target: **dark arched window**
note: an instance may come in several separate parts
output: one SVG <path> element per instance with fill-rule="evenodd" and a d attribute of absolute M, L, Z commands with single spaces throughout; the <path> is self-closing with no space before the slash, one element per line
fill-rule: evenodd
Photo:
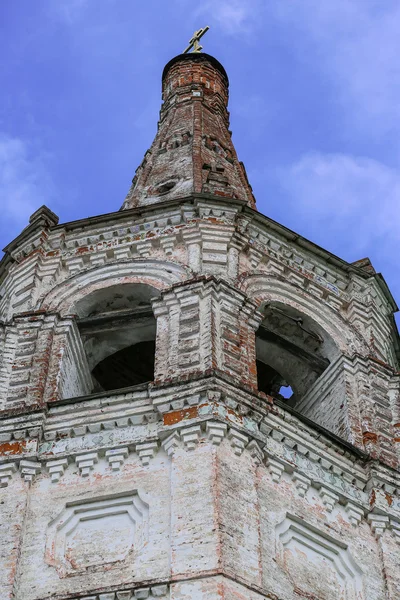
<path fill-rule="evenodd" d="M 158 294 L 157 290 L 145 284 L 126 284 L 105 288 L 97 291 L 80 301 L 76 307 L 78 325 L 92 378 L 92 392 L 109 391 L 137 385 L 154 380 L 154 370 L 156 322 L 151 306 L 150 299 Z"/>
<path fill-rule="evenodd" d="M 264 311 L 264 318 L 256 334 L 256 346 L 258 389 L 284 402 L 288 405 L 297 408 L 317 380 L 330 364 L 329 355 L 330 347 L 313 322 L 306 317 L 290 307 L 270 305 Z"/>

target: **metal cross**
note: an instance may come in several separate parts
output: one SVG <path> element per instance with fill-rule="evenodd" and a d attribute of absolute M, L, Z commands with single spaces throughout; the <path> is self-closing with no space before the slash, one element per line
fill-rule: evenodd
<path fill-rule="evenodd" d="M 209 26 L 205 26 L 207 27 L 202 28 L 197 31 L 195 31 L 191 39 L 190 39 L 188 47 L 182 52 L 184 53 L 188 53 L 193 47 L 193 52 L 196 53 L 200 53 L 202 49 L 202 47 L 199 43 L 200 38 L 209 30 Z"/>

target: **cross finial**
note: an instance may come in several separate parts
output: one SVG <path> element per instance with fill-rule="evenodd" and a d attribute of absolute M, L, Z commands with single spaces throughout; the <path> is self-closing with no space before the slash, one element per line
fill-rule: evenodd
<path fill-rule="evenodd" d="M 202 49 L 202 47 L 199 43 L 200 38 L 209 30 L 209 26 L 200 29 L 194 32 L 194 33 L 191 39 L 190 39 L 188 47 L 182 52 L 184 53 L 188 53 L 193 47 L 193 52 L 196 53 L 200 53 Z"/>

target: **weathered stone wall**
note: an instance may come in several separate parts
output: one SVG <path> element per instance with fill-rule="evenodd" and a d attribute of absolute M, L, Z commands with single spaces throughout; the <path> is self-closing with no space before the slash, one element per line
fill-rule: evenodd
<path fill-rule="evenodd" d="M 254 211 L 254 200 L 242 165 L 238 161 L 228 132 L 227 79 L 223 68 L 213 58 L 182 58 L 169 64 L 164 76 L 164 101 L 159 132 L 137 173 L 123 211 L 62 225 L 45 206 L 32 215 L 29 226 L 8 246 L 0 268 L 0 600 L 126 600 L 159 598 L 213 600 L 397 600 L 400 596 L 400 521 L 398 336 L 393 324 L 394 300 L 367 260 L 350 265 Z M 117 390 L 94 392 L 92 370 L 102 360 L 131 345 L 155 340 L 154 381 Z M 294 405 L 258 390 L 256 359 L 287 378 L 299 377 Z M 263 357 L 255 339 L 264 327 Z"/>
<path fill-rule="evenodd" d="M 174 59 L 165 67 L 163 75 L 163 104 L 161 108 L 158 131 L 151 147 L 147 152 L 134 177 L 131 188 L 123 205 L 123 210 L 138 206 L 146 206 L 163 201 L 184 197 L 194 193 L 206 193 L 229 198 L 240 198 L 246 201 L 251 207 L 255 207 L 255 200 L 245 172 L 244 165 L 238 161 L 229 130 L 229 114 L 227 110 L 228 96 L 228 79 L 224 69 L 215 59 L 204 54 L 184 54 Z"/>
<path fill-rule="evenodd" d="M 234 389 L 220 385 L 224 392 L 220 397 L 211 387 L 186 391 L 187 405 L 156 415 L 150 392 L 140 391 L 56 406 L 48 414 L 44 437 L 33 460 L 21 460 L 14 454 L 0 473 L 2 484 L 2 540 L 11 550 L 3 557 L 4 598 L 35 600 L 47 598 L 140 598 L 142 593 L 178 597 L 209 598 L 262 597 L 292 600 L 296 598 L 397 599 L 400 582 L 397 566 L 400 549 L 400 499 L 379 483 L 385 473 L 369 472 L 365 462 L 322 435 L 317 441 L 312 429 L 284 419 L 284 413 L 265 412 L 263 405 L 256 407 L 251 396 L 239 398 Z"/>
<path fill-rule="evenodd" d="M 80 302 L 101 290 L 127 285 L 146 285 L 163 294 L 165 309 L 161 309 L 160 298 L 154 306 L 159 321 L 156 360 L 157 381 L 164 381 L 219 368 L 241 385 L 254 388 L 256 384 L 254 333 L 265 306 L 273 305 L 295 309 L 312 323 L 325 337 L 326 354 L 332 362 L 338 354 L 350 365 L 339 389 L 320 398 L 303 402 L 304 414 L 361 447 L 365 444 L 389 464 L 395 465 L 399 456 L 393 444 L 399 420 L 398 380 L 394 368 L 394 334 L 390 329 L 392 308 L 374 276 L 359 268 L 331 259 L 323 265 L 320 253 L 314 255 L 311 245 L 294 245 L 285 229 L 272 228 L 266 219 L 262 230 L 260 219 L 238 202 L 201 198 L 178 203 L 176 207 L 155 207 L 140 215 L 126 211 L 100 221 L 90 220 L 69 227 L 31 223 L 32 240 L 28 230 L 10 251 L 15 261 L 6 264 L 2 300 L 4 358 L 0 366 L 1 404 L 4 408 L 40 404 L 47 401 L 89 391 L 89 378 L 79 354 L 77 337 L 70 348 L 61 333 L 66 328 L 59 320 L 73 314 Z M 37 226 L 41 231 L 40 244 L 33 251 L 33 256 L 40 256 L 42 276 L 26 289 L 20 287 L 22 279 L 19 274 L 25 262 L 31 260 L 31 242 L 38 239 Z M 349 307 L 363 303 L 354 281 L 368 291 L 364 305 L 370 309 L 373 295 L 379 319 L 376 326 L 358 311 L 356 321 L 349 313 Z M 68 393 L 63 373 L 73 373 L 66 365 L 68 355 L 75 356 L 79 375 Z M 371 326 L 376 328 L 375 340 L 385 332 L 387 352 L 384 357 L 371 340 Z M 315 391 L 324 387 L 322 380 L 315 383 Z M 198 317 L 193 311 L 198 302 Z"/>
<path fill-rule="evenodd" d="M 352 405 L 357 405 L 355 397 L 356 395 L 351 386 L 352 376 L 348 374 L 349 366 L 343 356 L 331 363 L 329 367 L 310 389 L 308 393 L 303 397 L 297 408 L 303 414 L 311 420 L 323 426 L 342 438 L 351 440 L 353 442 L 362 440 L 350 437 L 356 433 L 351 426 L 351 412 Z"/>
<path fill-rule="evenodd" d="M 253 243 L 249 224 L 243 222 L 243 205 L 203 198 L 168 209 L 154 208 L 150 214 L 118 213 L 103 224 L 86 222 L 76 228 L 51 225 L 41 243 L 41 270 L 51 265 L 52 279 L 42 278 L 20 296 L 15 272 L 25 262 L 10 263 L 4 283 L 1 369 L 2 401 L 0 482 L 3 487 L 4 540 L 3 553 L 4 599 L 93 598 L 102 600 L 136 597 L 294 599 L 299 598 L 397 598 L 400 584 L 396 565 L 399 559 L 400 508 L 397 439 L 399 416 L 398 378 L 391 365 L 393 346 L 384 361 L 368 338 L 372 321 L 349 318 L 354 278 L 377 293 L 381 323 L 390 323 L 390 309 L 374 277 L 343 263 L 328 264 L 322 276 L 321 257 L 312 255 L 312 248 L 296 250 L 303 264 L 288 258 L 265 221 L 262 240 Z M 92 385 L 85 347 L 77 324 L 97 307 L 124 309 L 138 298 L 149 302 L 154 290 L 152 309 L 157 322 L 155 383 L 125 392 L 89 394 Z M 255 334 L 268 306 L 294 311 L 323 341 L 321 348 L 330 365 L 296 407 L 310 421 L 307 426 L 286 408 L 257 392 Z M 358 447 L 364 454 L 329 437 L 319 425 Z M 280 244 L 295 249 L 281 231 Z M 100 356 L 107 350 L 102 337 Z M 132 333 L 125 340 L 140 339 Z"/>

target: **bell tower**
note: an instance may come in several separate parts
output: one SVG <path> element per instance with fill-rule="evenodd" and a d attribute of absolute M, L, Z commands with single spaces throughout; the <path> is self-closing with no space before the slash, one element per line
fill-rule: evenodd
<path fill-rule="evenodd" d="M 157 135 L 136 172 L 131 188 L 123 205 L 123 209 L 143 206 L 193 194 L 206 194 L 245 200 L 250 207 L 255 208 L 255 202 L 243 163 L 239 162 L 231 138 L 229 129 L 228 96 L 228 78 L 224 68 L 215 58 L 206 54 L 193 52 L 179 55 L 171 60 L 164 69 L 162 79 L 162 93 L 163 101 Z"/>
<path fill-rule="evenodd" d="M 44 205 L 31 216 L 28 226 L 6 247 L 0 273 L 0 600 L 398 600 L 400 596 L 400 452 L 399 337 L 392 314 L 398 309 L 384 281 L 367 258 L 350 264 L 256 211 L 254 198 L 243 164 L 238 160 L 229 129 L 227 72 L 215 58 L 200 52 L 199 40 L 207 28 L 195 32 L 187 51 L 168 61 L 162 76 L 162 105 L 157 134 L 135 175 L 121 210 L 64 224 Z"/>

